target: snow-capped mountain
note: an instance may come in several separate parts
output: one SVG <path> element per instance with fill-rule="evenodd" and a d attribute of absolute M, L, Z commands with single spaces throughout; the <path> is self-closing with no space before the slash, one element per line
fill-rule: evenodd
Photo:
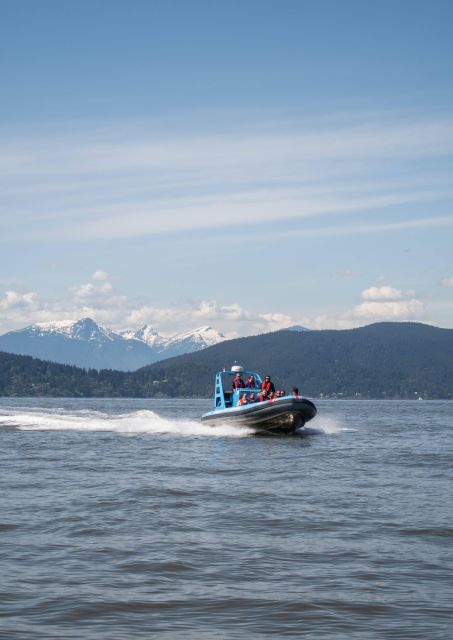
<path fill-rule="evenodd" d="M 78 321 L 58 321 L 34 324 L 21 331 L 27 330 L 29 334 L 36 337 L 54 335 L 61 335 L 67 338 L 82 341 L 111 342 L 115 340 L 116 334 L 112 331 L 99 326 L 96 322 L 89 318 L 85 317 Z"/>
<path fill-rule="evenodd" d="M 121 335 L 126 338 L 142 341 L 166 358 L 197 351 L 206 348 L 224 340 L 225 336 L 209 326 L 203 326 L 191 331 L 178 334 L 170 338 L 166 338 L 158 334 L 156 330 L 148 324 L 135 332 L 129 331 L 122 332 Z"/>
<path fill-rule="evenodd" d="M 159 351 L 163 350 L 168 342 L 168 339 L 158 334 L 158 333 L 154 328 L 149 325 L 144 325 L 142 328 L 135 332 L 130 330 L 122 331 L 119 335 L 126 339 L 133 339 L 138 340 Z"/>
<path fill-rule="evenodd" d="M 171 357 L 185 353 L 190 353 L 201 350 L 225 340 L 225 336 L 209 326 L 203 326 L 195 330 L 179 334 L 168 340 L 164 350 L 169 358 L 168 353 L 171 353 Z"/>
<path fill-rule="evenodd" d="M 83 318 L 75 322 L 70 321 L 39 323 L 0 336 L 0 350 L 23 355 L 30 355 L 41 359 L 95 369 L 108 368 L 123 370 L 134 370 L 146 365 L 171 357 L 200 350 L 224 340 L 224 336 L 210 327 L 204 327 L 169 338 L 161 336 L 150 326 L 146 325 L 137 331 L 124 331 L 118 333 L 100 326 L 90 318 Z"/>

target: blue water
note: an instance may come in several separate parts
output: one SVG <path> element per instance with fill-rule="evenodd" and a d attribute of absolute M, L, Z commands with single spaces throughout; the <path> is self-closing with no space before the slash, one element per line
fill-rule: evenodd
<path fill-rule="evenodd" d="M 131 638 L 193 639 L 291 637 L 325 639 L 452 639 L 453 565 L 453 402 L 318 401 L 319 413 L 308 430 L 292 437 L 259 438 L 232 427 L 213 428 L 198 423 L 199 415 L 209 408 L 209 401 L 129 400 L 1 399 L 0 404 L 0 472 L 1 476 L 0 549 L 0 638 L 32 638 L 122 639 Z"/>

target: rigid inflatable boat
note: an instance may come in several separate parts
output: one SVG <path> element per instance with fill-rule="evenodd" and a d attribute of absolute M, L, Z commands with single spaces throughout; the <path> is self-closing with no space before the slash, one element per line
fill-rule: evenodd
<path fill-rule="evenodd" d="M 262 379 L 256 372 L 249 372 L 239 365 L 234 365 L 229 371 L 225 370 L 216 373 L 214 395 L 214 405 L 213 409 L 201 417 L 201 421 L 212 426 L 226 423 L 251 428 L 259 434 L 275 435 L 280 434 L 289 434 L 302 427 L 310 420 L 315 417 L 317 410 L 313 402 L 302 396 L 286 395 L 275 399 L 250 403 L 239 405 L 240 397 L 245 393 L 248 399 L 252 392 L 256 396 L 261 391 Z M 255 388 L 243 388 L 233 389 L 233 380 L 238 372 L 245 377 L 254 376 Z"/>

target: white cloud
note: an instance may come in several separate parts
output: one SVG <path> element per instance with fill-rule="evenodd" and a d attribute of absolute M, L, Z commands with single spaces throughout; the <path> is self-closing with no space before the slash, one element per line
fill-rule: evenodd
<path fill-rule="evenodd" d="M 388 286 L 377 287 L 373 286 L 366 289 L 361 292 L 361 297 L 363 302 L 353 308 L 346 316 L 357 321 L 375 321 L 392 320 L 396 321 L 405 320 L 413 320 L 422 318 L 425 312 L 425 306 L 422 301 L 414 297 L 416 292 L 410 291 L 405 292 L 394 287 Z"/>
<path fill-rule="evenodd" d="M 374 322 L 389 321 L 420 320 L 426 317 L 425 303 L 418 299 L 413 291 L 404 291 L 390 286 L 368 287 L 359 294 L 362 301 L 352 309 L 332 315 L 322 313 L 314 315 L 290 315 L 269 310 L 255 311 L 245 308 L 236 302 L 224 303 L 210 299 L 188 302 L 173 306 L 158 306 L 129 297 L 115 289 L 108 280 L 97 279 L 72 288 L 63 300 L 46 300 L 31 292 L 23 293 L 8 290 L 0 300 L 1 319 L 0 328 L 2 332 L 23 327 L 31 323 L 61 320 L 74 320 L 84 316 L 91 317 L 103 325 L 119 330 L 139 327 L 144 324 L 151 324 L 166 336 L 202 325 L 210 324 L 230 337 L 268 332 L 298 324 L 314 329 L 345 329 Z"/>
<path fill-rule="evenodd" d="M 92 274 L 91 278 L 96 281 L 103 281 L 108 280 L 108 273 L 100 269 L 98 270 L 97 270 Z"/>
<path fill-rule="evenodd" d="M 34 292 L 21 293 L 16 291 L 7 291 L 0 299 L 0 308 L 1 312 L 0 321 L 0 332 L 4 332 L 15 329 L 18 329 L 36 322 L 47 322 L 53 320 L 58 320 L 73 319 L 73 315 L 65 303 L 50 301 L 40 298 L 38 294 Z"/>
<path fill-rule="evenodd" d="M 108 276 L 107 272 L 101 270 L 97 270 L 91 275 L 92 281 L 71 288 L 70 291 L 73 301 L 76 307 L 81 307 L 86 311 L 98 309 L 104 310 L 109 309 L 111 310 L 120 308 L 123 306 L 127 307 L 128 303 L 127 295 L 121 294 L 114 290 L 113 285 L 107 280 Z"/>
<path fill-rule="evenodd" d="M 22 294 L 15 291 L 6 291 L 3 296 L 0 300 L 0 310 L 6 312 L 10 310 L 26 310 L 31 308 L 35 305 L 36 293 L 30 292 Z"/>
<path fill-rule="evenodd" d="M 271 331 L 283 328 L 294 323 L 293 319 L 288 315 L 276 313 L 257 313 L 243 308 L 238 303 L 226 304 L 220 304 L 214 300 L 203 300 L 184 308 L 162 308 L 145 305 L 132 309 L 127 319 L 129 324 L 134 325 L 147 323 L 154 325 L 164 332 L 170 332 L 208 323 L 228 334 L 246 335 Z"/>
<path fill-rule="evenodd" d="M 403 298 L 403 292 L 400 290 L 389 286 L 375 287 L 376 286 L 365 289 L 361 294 L 362 299 L 368 301 L 385 300 L 389 301 L 400 300 Z"/>
<path fill-rule="evenodd" d="M 276 330 L 294 324 L 294 320 L 287 314 L 268 312 L 253 312 L 234 302 L 226 304 L 222 304 L 215 300 L 199 300 L 172 307 L 155 306 L 130 297 L 116 290 L 106 278 L 109 274 L 100 269 L 92 274 L 91 281 L 70 288 L 67 295 L 59 300 L 48 300 L 40 297 L 35 293 L 20 293 L 8 290 L 0 300 L 0 309 L 3 313 L 0 322 L 0 332 L 21 328 L 32 323 L 77 319 L 86 315 L 113 329 L 129 329 L 145 324 L 152 324 L 163 333 L 169 335 L 205 324 L 211 324 L 228 335 L 248 335 Z"/>
<path fill-rule="evenodd" d="M 416 299 L 392 301 L 383 301 L 379 302 L 375 301 L 365 302 L 355 307 L 352 312 L 353 317 L 369 321 L 396 320 L 414 320 L 422 317 L 425 310 L 424 304 L 420 301 Z"/>
<path fill-rule="evenodd" d="M 75 301 L 79 303 L 98 303 L 102 300 L 106 300 L 111 303 L 113 289 L 111 283 L 107 282 L 103 282 L 99 285 L 92 283 L 86 283 L 73 288 L 72 290 Z"/>
<path fill-rule="evenodd" d="M 389 286 L 377 287 L 373 286 L 365 289 L 360 293 L 361 303 L 346 311 L 335 315 L 321 314 L 311 317 L 299 318 L 296 323 L 315 329 L 348 329 L 376 322 L 389 321 L 417 321 L 424 320 L 426 316 L 426 308 L 424 303 L 417 298 L 414 291 L 405 291 Z"/>
<path fill-rule="evenodd" d="M 453 277 L 447 277 L 442 279 L 442 285 L 449 287 L 453 287 Z"/>

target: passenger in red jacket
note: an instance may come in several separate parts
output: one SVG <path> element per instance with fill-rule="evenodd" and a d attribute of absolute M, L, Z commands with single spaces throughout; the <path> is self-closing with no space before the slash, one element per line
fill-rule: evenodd
<path fill-rule="evenodd" d="M 266 375 L 261 385 L 261 390 L 266 390 L 267 394 L 271 392 L 275 393 L 275 387 L 271 380 L 269 375 Z"/>
<path fill-rule="evenodd" d="M 299 391 L 297 387 L 293 387 L 291 390 L 292 394 L 294 398 L 299 399 Z"/>
<path fill-rule="evenodd" d="M 242 373 L 238 372 L 233 380 L 232 386 L 234 391 L 234 389 L 245 388 L 245 384 L 242 378 Z"/>

